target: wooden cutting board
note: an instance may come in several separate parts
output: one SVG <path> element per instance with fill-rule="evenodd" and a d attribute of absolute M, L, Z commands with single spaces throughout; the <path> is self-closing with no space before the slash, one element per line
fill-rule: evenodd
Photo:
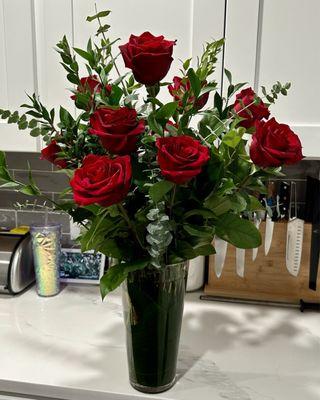
<path fill-rule="evenodd" d="M 317 283 L 317 291 L 313 291 L 308 288 L 309 280 L 309 267 L 311 236 L 311 224 L 305 224 L 301 266 L 298 277 L 291 276 L 285 266 L 287 222 L 277 222 L 274 226 L 274 230 L 272 243 L 268 256 L 264 255 L 264 241 L 265 223 L 261 223 L 260 228 L 262 236 L 262 246 L 260 246 L 256 260 L 252 262 L 252 250 L 246 250 L 245 265 L 245 274 L 243 279 L 236 275 L 236 262 L 235 247 L 228 244 L 228 249 L 223 271 L 221 277 L 217 278 L 214 271 L 214 256 L 210 256 L 209 263 L 209 275 L 208 282 L 205 288 L 205 294 L 221 297 L 265 301 L 293 303 L 298 304 L 300 299 L 311 302 L 320 302 L 320 267 Z"/>

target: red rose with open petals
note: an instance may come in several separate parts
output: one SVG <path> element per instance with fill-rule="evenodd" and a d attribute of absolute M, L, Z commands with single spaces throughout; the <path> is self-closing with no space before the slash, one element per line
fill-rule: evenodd
<path fill-rule="evenodd" d="M 246 128 L 250 128 L 254 126 L 256 121 L 269 118 L 270 113 L 267 107 L 260 98 L 256 104 L 257 97 L 252 88 L 246 88 L 236 95 L 236 100 L 233 106 L 234 111 L 241 117 L 245 119 L 240 122 L 240 125 Z"/>
<path fill-rule="evenodd" d="M 102 206 L 107 207 L 118 203 L 124 199 L 128 192 L 130 187 L 132 172 L 130 160 L 130 156 L 120 156 L 112 159 L 107 156 L 99 156 L 91 154 L 86 156 L 83 162 L 83 166 L 75 171 L 74 177 L 71 179 L 70 184 L 73 190 L 74 200 L 76 204 L 83 206 L 96 203 Z"/>
<path fill-rule="evenodd" d="M 116 109 L 104 107 L 96 110 L 90 117 L 90 123 L 91 127 L 88 131 L 91 135 L 98 135 L 104 148 L 114 154 L 129 154 L 136 150 L 136 146 L 139 136 L 144 130 L 144 120 L 137 120 L 137 111 L 131 108 L 123 107 Z"/>
<path fill-rule="evenodd" d="M 256 122 L 256 131 L 252 137 L 252 142 L 250 148 L 250 157 L 255 164 L 261 167 L 277 167 L 285 164 L 286 165 L 297 163 L 303 158 L 301 142 L 298 136 L 292 131 L 288 125 L 279 123 L 273 118 L 266 122 L 262 121 Z"/>
<path fill-rule="evenodd" d="M 163 35 L 156 37 L 149 32 L 145 32 L 139 36 L 131 35 L 128 43 L 124 45 L 119 46 L 126 67 L 131 69 L 136 80 L 139 82 L 148 86 L 152 86 L 161 81 L 165 77 L 169 70 L 171 64 L 173 60 L 172 55 L 175 42 L 166 40 Z"/>
<path fill-rule="evenodd" d="M 175 98 L 173 99 L 179 102 L 179 107 L 182 107 L 182 100 L 186 92 L 190 90 L 191 86 L 188 78 L 183 78 L 175 76 L 173 79 L 173 84 L 169 85 L 168 88 L 170 94 Z M 209 97 L 209 93 L 205 93 L 198 98 L 195 103 L 194 106 L 197 111 L 203 108 L 207 102 Z M 194 104 L 194 96 L 190 95 L 187 100 L 187 104 Z M 205 80 L 202 84 L 202 86 L 205 86 L 207 82 Z"/>
<path fill-rule="evenodd" d="M 52 140 L 50 144 L 41 151 L 41 159 L 44 159 L 48 161 L 61 168 L 66 168 L 67 164 L 66 160 L 62 159 L 58 159 L 58 158 L 57 154 L 61 152 L 62 151 L 61 147 L 57 144 L 55 140 Z"/>
<path fill-rule="evenodd" d="M 207 163 L 210 158 L 209 149 L 205 146 L 201 145 L 199 141 L 185 135 L 173 137 L 162 137 L 157 139 L 156 144 L 158 151 L 158 162 L 163 176 L 169 181 L 171 181 L 177 184 L 182 184 L 187 182 L 200 173 L 203 165 Z"/>

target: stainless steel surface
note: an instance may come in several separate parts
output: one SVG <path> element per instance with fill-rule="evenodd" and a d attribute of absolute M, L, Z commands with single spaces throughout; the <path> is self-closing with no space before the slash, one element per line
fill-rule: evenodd
<path fill-rule="evenodd" d="M 4 233 L 0 233 L 0 293 L 6 293 L 15 294 L 22 291 L 34 281 L 34 273 L 32 252 L 30 235 L 21 235 Z"/>
<path fill-rule="evenodd" d="M 245 263 L 245 249 L 236 248 L 236 271 L 237 275 L 243 278 L 244 277 Z"/>
<path fill-rule="evenodd" d="M 216 276 L 219 278 L 221 276 L 225 261 L 228 243 L 222 239 L 218 238 L 220 237 L 215 236 L 215 248 L 216 252 L 215 257 L 215 270 Z"/>
<path fill-rule="evenodd" d="M 265 254 L 266 256 L 269 252 L 272 242 L 273 233 L 274 227 L 274 223 L 269 215 L 267 215 L 266 218 L 265 238 Z"/>

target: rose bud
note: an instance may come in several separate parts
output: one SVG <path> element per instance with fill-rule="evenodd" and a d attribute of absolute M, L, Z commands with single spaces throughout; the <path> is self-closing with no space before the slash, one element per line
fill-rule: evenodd
<path fill-rule="evenodd" d="M 41 159 L 47 160 L 48 161 L 61 168 L 66 168 L 67 164 L 66 160 L 62 159 L 58 159 L 58 158 L 57 154 L 61 152 L 62 151 L 61 147 L 57 144 L 55 140 L 52 140 L 50 144 L 41 151 Z"/>
<path fill-rule="evenodd" d="M 130 156 L 119 156 L 113 159 L 106 156 L 100 156 L 91 154 L 85 157 L 82 167 L 76 170 L 73 178 L 71 179 L 70 184 L 73 190 L 74 200 L 78 205 L 83 206 L 96 203 L 102 206 L 107 207 L 120 202 L 125 198 L 129 190 L 131 182 L 132 171 L 131 167 Z"/>
<path fill-rule="evenodd" d="M 174 98 L 174 100 L 178 101 L 178 104 L 181 109 L 182 105 L 182 100 L 185 93 L 190 90 L 191 86 L 188 78 L 182 78 L 175 76 L 173 79 L 173 84 L 169 85 L 168 89 L 170 93 Z M 205 93 L 198 98 L 195 103 L 194 107 L 197 111 L 203 108 L 207 102 L 209 97 L 209 93 Z M 187 105 L 192 105 L 194 102 L 194 96 L 189 96 L 187 100 Z M 202 82 L 202 87 L 206 86 L 206 81 Z"/>
<path fill-rule="evenodd" d="M 77 87 L 77 93 L 86 93 L 88 92 L 93 95 L 95 93 L 100 93 L 102 89 L 102 87 L 101 83 L 98 78 L 97 75 L 91 75 L 91 76 L 80 78 L 80 83 Z M 108 97 L 111 93 L 112 89 L 112 85 L 106 83 L 105 88 L 106 94 Z M 71 100 L 76 100 L 76 96 L 75 94 L 71 96 Z"/>
<path fill-rule="evenodd" d="M 136 80 L 137 81 L 148 86 L 152 86 L 161 81 L 165 77 L 169 70 L 171 64 L 173 60 L 172 55 L 175 42 L 164 39 L 164 36 L 154 36 L 149 32 L 145 32 L 139 36 L 131 35 L 128 43 L 119 46 L 126 67 L 131 69 Z"/>
<path fill-rule="evenodd" d="M 145 125 L 143 120 L 137 120 L 137 111 L 131 108 L 122 107 L 115 109 L 104 107 L 96 110 L 90 117 L 90 124 L 91 128 L 88 130 L 89 134 L 95 135 L 99 136 L 103 147 L 110 152 L 114 154 L 129 154 L 135 151 L 137 142 L 139 137 L 144 131 Z"/>
<path fill-rule="evenodd" d="M 257 99 L 255 92 L 250 88 L 246 88 L 236 95 L 236 100 L 233 106 L 233 110 L 242 118 L 244 118 L 239 125 L 244 127 L 248 129 L 254 127 L 256 120 L 268 119 L 270 114 L 268 108 L 261 99 L 258 99 L 258 103 L 256 103 Z"/>
<path fill-rule="evenodd" d="M 273 118 L 268 121 L 260 121 L 256 122 L 256 131 L 252 137 L 252 142 L 250 148 L 250 156 L 255 165 L 262 167 L 277 167 L 284 165 L 294 164 L 298 162 L 303 158 L 301 142 L 298 136 L 292 131 L 288 125 L 279 123 Z"/>
<path fill-rule="evenodd" d="M 209 149 L 205 146 L 204 146 L 197 140 L 185 135 L 180 135 L 182 136 L 162 137 L 157 139 L 156 144 L 158 151 L 157 155 L 158 163 L 160 167 L 162 175 L 169 181 L 179 184 L 184 184 L 200 173 L 203 166 L 209 161 L 210 157 Z"/>

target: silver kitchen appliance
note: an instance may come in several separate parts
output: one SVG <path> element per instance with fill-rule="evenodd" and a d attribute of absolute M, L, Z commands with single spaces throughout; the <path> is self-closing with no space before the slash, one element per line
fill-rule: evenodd
<path fill-rule="evenodd" d="M 15 234 L 8 232 L 0 232 L 0 293 L 13 294 L 18 294 L 34 282 L 35 278 L 34 272 L 32 248 L 31 243 L 31 237 L 29 233 L 25 234 Z"/>

